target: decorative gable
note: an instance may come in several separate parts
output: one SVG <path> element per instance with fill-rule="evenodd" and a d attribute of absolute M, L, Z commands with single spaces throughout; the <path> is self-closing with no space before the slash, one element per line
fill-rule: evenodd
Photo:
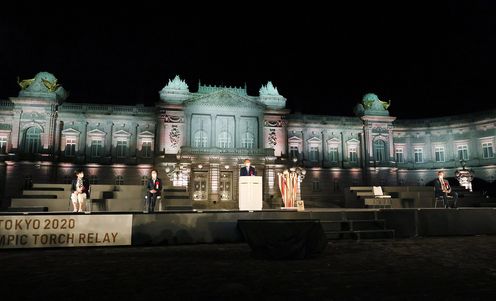
<path fill-rule="evenodd" d="M 288 142 L 297 143 L 301 143 L 302 141 L 302 139 L 296 136 L 291 136 L 293 137 L 288 138 Z"/>
<path fill-rule="evenodd" d="M 67 136 L 79 136 L 81 133 L 78 131 L 72 128 L 67 128 L 62 131 L 62 135 Z"/>
<path fill-rule="evenodd" d="M 114 137 L 120 137 L 128 138 L 132 135 L 130 133 L 124 130 L 119 130 L 114 133 Z"/>
<path fill-rule="evenodd" d="M 139 137 L 144 138 L 154 138 L 155 135 L 152 132 L 148 131 L 144 131 L 140 133 L 139 132 Z"/>
<path fill-rule="evenodd" d="M 93 129 L 95 130 L 92 130 L 88 132 L 88 136 L 102 137 L 106 136 L 106 133 L 98 129 Z"/>
<path fill-rule="evenodd" d="M 307 142 L 311 144 L 312 143 L 321 143 L 321 139 L 316 137 L 312 137 L 308 139 Z"/>

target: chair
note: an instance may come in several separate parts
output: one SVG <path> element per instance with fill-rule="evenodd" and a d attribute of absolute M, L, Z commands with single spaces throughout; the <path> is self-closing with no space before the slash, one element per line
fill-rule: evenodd
<path fill-rule="evenodd" d="M 436 198 L 435 196 L 434 203 L 435 203 L 434 206 L 436 208 L 438 207 L 438 203 L 441 202 L 441 207 L 444 207 L 444 200 L 442 196 L 437 196 Z"/>
<path fill-rule="evenodd" d="M 156 197 L 156 200 L 155 205 L 156 207 L 158 202 L 158 211 L 162 211 L 162 201 L 161 203 L 162 197 L 160 195 Z M 144 198 L 144 208 L 143 212 L 146 213 L 148 213 L 148 208 L 147 204 L 148 200 L 148 195 L 145 195 Z"/>
<path fill-rule="evenodd" d="M 435 208 L 437 208 L 438 201 L 439 202 L 441 202 L 443 208 L 444 206 L 444 200 L 443 196 L 439 196 L 435 197 Z M 452 203 L 453 201 L 453 196 L 449 195 L 447 197 L 447 201 L 449 205 L 450 201 L 450 199 Z"/>

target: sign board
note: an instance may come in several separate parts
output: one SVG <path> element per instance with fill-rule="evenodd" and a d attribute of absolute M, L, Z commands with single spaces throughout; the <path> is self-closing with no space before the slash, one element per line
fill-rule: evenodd
<path fill-rule="evenodd" d="M 304 202 L 303 200 L 298 200 L 297 202 L 296 200 L 297 207 L 297 211 L 305 211 Z"/>
<path fill-rule="evenodd" d="M 132 215 L 30 215 L 0 216 L 0 249 L 13 248 L 33 248 L 66 247 L 108 246 L 131 245 L 132 219 Z"/>

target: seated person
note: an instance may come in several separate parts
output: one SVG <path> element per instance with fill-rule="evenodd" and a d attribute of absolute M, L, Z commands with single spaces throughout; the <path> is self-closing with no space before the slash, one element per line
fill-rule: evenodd
<path fill-rule="evenodd" d="M 89 197 L 89 193 L 90 189 L 89 182 L 84 176 L 84 172 L 79 168 L 75 173 L 76 178 L 72 180 L 71 187 L 71 199 L 73 206 L 73 212 L 82 212 L 86 210 L 86 206 L 85 201 Z"/>
<path fill-rule="evenodd" d="M 251 161 L 249 159 L 245 159 L 244 162 L 245 167 L 242 167 L 240 170 L 240 176 L 256 176 L 256 171 L 254 167 L 253 166 L 249 166 L 251 165 Z"/>
<path fill-rule="evenodd" d="M 158 174 L 156 170 L 154 168 L 151 172 L 151 176 L 149 180 L 147 182 L 147 189 L 146 204 L 145 204 L 147 213 L 148 212 L 154 212 L 157 197 L 161 195 L 162 187 L 162 182 L 160 178 L 158 178 Z"/>
<path fill-rule="evenodd" d="M 451 188 L 448 181 L 444 179 L 444 172 L 439 170 L 438 175 L 438 179 L 436 179 L 434 183 L 435 191 L 435 197 L 438 198 L 442 198 L 444 207 L 446 208 L 450 207 L 449 203 L 449 199 L 453 199 L 453 203 L 451 207 L 451 208 L 455 208 L 457 203 L 458 198 L 458 194 L 456 192 L 452 192 Z"/>

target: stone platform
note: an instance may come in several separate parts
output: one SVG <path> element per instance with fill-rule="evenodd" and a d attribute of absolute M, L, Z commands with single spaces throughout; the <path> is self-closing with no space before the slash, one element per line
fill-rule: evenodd
<path fill-rule="evenodd" d="M 164 211 L 153 213 L 146 213 L 134 211 L 112 212 L 95 212 L 80 214 L 85 216 L 100 215 L 112 216 L 125 215 L 132 215 L 132 245 L 165 245 L 211 243 L 234 243 L 243 242 L 243 238 L 238 228 L 238 220 L 247 220 L 282 219 L 287 220 L 310 219 L 319 220 L 329 240 L 336 239 L 398 238 L 442 236 L 496 234 L 496 208 L 460 208 L 456 209 L 430 208 L 428 209 L 309 209 L 303 212 L 288 210 L 235 211 L 221 210 Z M 1 212 L 0 216 L 21 216 L 38 215 L 42 216 L 73 215 L 71 212 Z"/>

